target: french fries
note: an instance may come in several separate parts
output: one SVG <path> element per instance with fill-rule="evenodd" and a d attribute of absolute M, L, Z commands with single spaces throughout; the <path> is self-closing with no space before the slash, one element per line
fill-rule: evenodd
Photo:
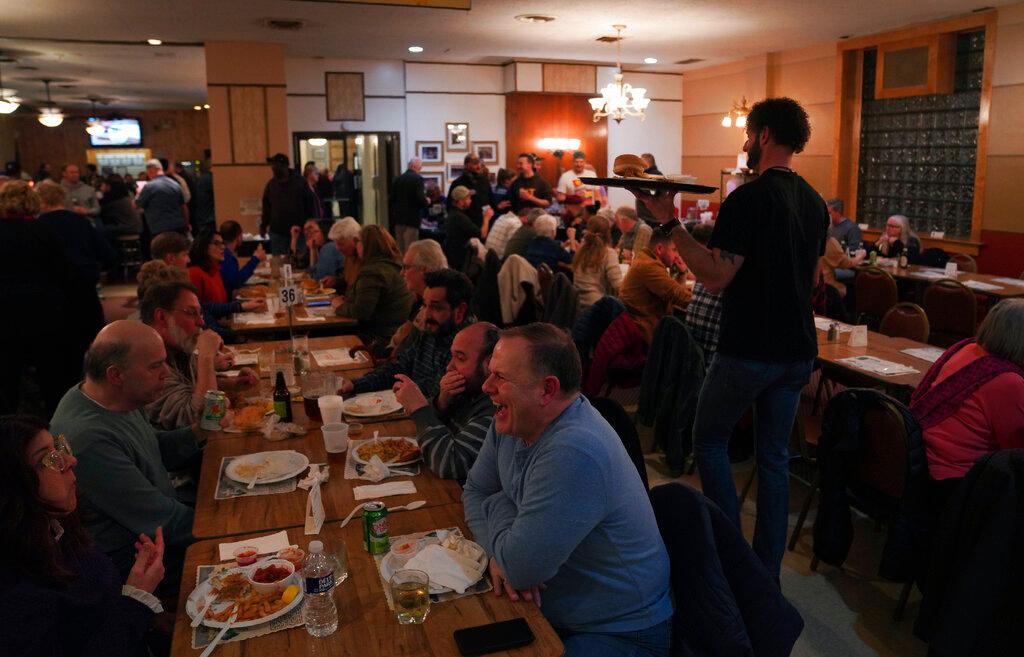
<path fill-rule="evenodd" d="M 234 604 L 219 612 L 207 611 L 206 618 L 218 622 L 226 622 L 234 611 L 236 606 L 239 610 L 237 621 L 247 621 L 259 619 L 274 613 L 285 607 L 287 603 L 282 598 L 281 592 L 274 592 L 263 594 L 254 591 L 250 591 L 234 600 Z"/>

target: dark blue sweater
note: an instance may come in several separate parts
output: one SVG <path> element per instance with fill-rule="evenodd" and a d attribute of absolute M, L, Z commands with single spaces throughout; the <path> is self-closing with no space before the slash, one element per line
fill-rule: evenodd
<path fill-rule="evenodd" d="M 221 263 L 220 274 L 229 297 L 232 295 L 233 291 L 244 285 L 259 264 L 259 260 L 255 257 L 251 257 L 244 267 L 239 267 L 238 260 L 234 253 L 229 249 L 225 249 L 224 258 Z"/>

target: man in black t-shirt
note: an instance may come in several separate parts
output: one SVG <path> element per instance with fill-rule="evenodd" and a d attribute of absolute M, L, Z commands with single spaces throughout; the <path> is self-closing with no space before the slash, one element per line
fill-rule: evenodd
<path fill-rule="evenodd" d="M 745 150 L 748 154 L 748 166 L 760 173 L 758 178 L 734 190 L 723 203 L 708 247 L 701 246 L 680 226 L 671 230 L 680 255 L 710 293 L 722 292 L 722 316 L 718 349 L 710 362 L 699 399 L 693 435 L 694 450 L 704 492 L 740 527 L 739 505 L 727 451 L 729 439 L 738 420 L 747 409 L 754 406 L 758 469 L 757 520 L 752 547 L 774 577 L 778 578 L 788 530 L 788 443 L 802 387 L 807 384 L 818 349 L 811 305 L 811 291 L 819 255 L 823 255 L 829 219 L 823 198 L 789 166 L 793 155 L 801 151 L 809 138 L 810 127 L 806 112 L 791 98 L 773 98 L 756 103 L 747 118 Z M 665 228 L 673 221 L 672 195 L 639 196 Z"/>
<path fill-rule="evenodd" d="M 546 208 L 551 205 L 552 191 L 551 185 L 537 173 L 534 168 L 535 159 L 531 153 L 521 153 L 517 159 L 517 168 L 519 175 L 513 183 L 509 191 L 509 198 L 512 204 L 512 210 L 517 213 L 521 207 L 531 207 Z"/>

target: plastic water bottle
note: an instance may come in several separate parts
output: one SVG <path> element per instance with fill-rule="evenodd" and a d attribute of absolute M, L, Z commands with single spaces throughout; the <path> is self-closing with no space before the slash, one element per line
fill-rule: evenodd
<path fill-rule="evenodd" d="M 304 616 L 306 630 L 311 636 L 322 637 L 332 634 L 338 629 L 338 612 L 333 598 L 334 578 L 334 560 L 324 553 L 324 544 L 320 541 L 311 541 L 303 564 L 302 573 L 305 587 Z"/>

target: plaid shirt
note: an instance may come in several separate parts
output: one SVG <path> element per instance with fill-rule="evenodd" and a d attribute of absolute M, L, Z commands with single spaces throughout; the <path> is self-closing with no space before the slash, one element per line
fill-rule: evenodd
<path fill-rule="evenodd" d="M 693 338 L 704 350 L 706 357 L 710 357 L 717 349 L 722 312 L 721 295 L 709 293 L 698 280 L 693 289 L 693 295 L 686 310 L 686 322 L 689 327 Z"/>
<path fill-rule="evenodd" d="M 468 322 L 444 333 L 418 332 L 406 338 L 416 341 L 407 349 L 401 350 L 393 361 L 381 365 L 365 375 L 353 380 L 353 392 L 357 394 L 391 388 L 395 384 L 394 374 L 404 374 L 417 384 L 424 396 L 429 399 L 438 393 L 440 379 L 443 375 L 451 357 L 450 350 L 455 334 L 469 323 Z"/>

